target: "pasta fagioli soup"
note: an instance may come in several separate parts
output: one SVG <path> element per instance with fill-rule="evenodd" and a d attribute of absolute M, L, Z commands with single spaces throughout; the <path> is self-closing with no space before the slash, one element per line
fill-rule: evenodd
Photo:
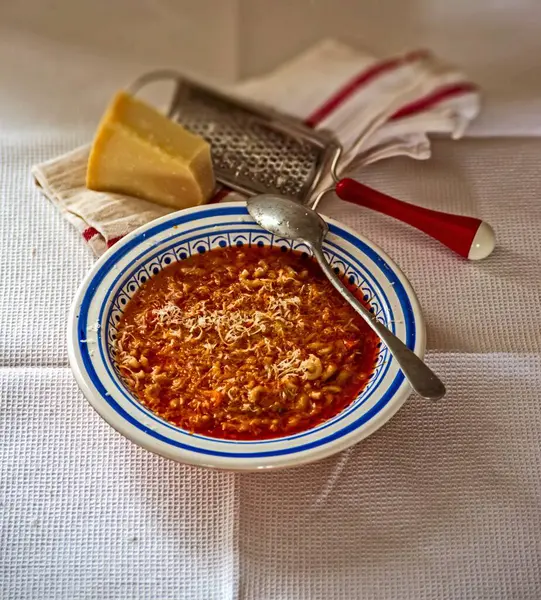
<path fill-rule="evenodd" d="M 309 429 L 341 412 L 362 391 L 374 369 L 378 351 L 378 337 L 336 291 L 310 257 L 270 247 L 229 247 L 212 250 L 168 266 L 141 287 L 129 303 L 117 329 L 115 358 L 126 386 L 139 401 L 160 417 L 188 431 L 213 437 L 249 440 L 279 437 Z"/>

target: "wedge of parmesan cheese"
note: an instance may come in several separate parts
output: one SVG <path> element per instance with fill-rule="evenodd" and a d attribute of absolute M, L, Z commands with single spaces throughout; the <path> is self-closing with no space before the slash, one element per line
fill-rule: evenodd
<path fill-rule="evenodd" d="M 209 144 L 202 138 L 191 133 L 150 106 L 124 92 L 119 92 L 113 100 L 100 123 L 90 154 L 87 173 L 87 187 L 93 190 L 120 193 L 145 199 L 175 209 L 180 209 L 199 205 L 209 200 L 215 187 Z"/>

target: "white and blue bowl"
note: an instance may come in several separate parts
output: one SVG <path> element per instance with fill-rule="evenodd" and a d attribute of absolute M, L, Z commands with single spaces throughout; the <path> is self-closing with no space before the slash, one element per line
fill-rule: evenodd
<path fill-rule="evenodd" d="M 69 318 L 68 343 L 70 364 L 81 390 L 94 408 L 116 430 L 137 444 L 164 457 L 195 465 L 230 470 L 251 470 L 285 467 L 311 462 L 341 451 L 371 434 L 391 418 L 406 400 L 411 390 L 396 362 L 385 346 L 381 345 L 375 370 L 368 384 L 351 405 L 333 418 L 307 431 L 280 438 L 257 441 L 238 441 L 212 438 L 187 432 L 161 419 L 138 402 L 125 387 L 113 360 L 113 342 L 117 325 L 129 301 L 144 282 L 170 264 L 217 247 L 261 245 L 278 246 L 285 252 L 292 249 L 302 252 L 311 252 L 303 243 L 280 239 L 261 229 L 248 214 L 245 203 L 228 203 L 188 209 L 168 215 L 140 228 L 124 238 L 99 259 L 80 287 L 74 300 Z M 395 264 L 377 247 L 357 233 L 332 219 L 326 219 L 331 227 L 324 245 L 325 253 L 334 268 L 361 290 L 376 317 L 384 323 L 419 356 L 423 358 L 425 347 L 425 326 L 418 301 L 407 279 Z"/>

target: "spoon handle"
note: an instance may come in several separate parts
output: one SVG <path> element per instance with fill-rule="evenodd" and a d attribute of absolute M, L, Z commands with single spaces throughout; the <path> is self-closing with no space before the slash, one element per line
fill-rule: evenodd
<path fill-rule="evenodd" d="M 437 400 L 443 397 L 446 391 L 444 385 L 428 366 L 397 337 L 371 314 L 347 288 L 333 270 L 325 257 L 321 247 L 312 245 L 314 255 L 325 274 L 333 285 L 338 291 L 368 324 L 386 345 L 399 364 L 402 371 L 414 390 L 423 398 Z"/>

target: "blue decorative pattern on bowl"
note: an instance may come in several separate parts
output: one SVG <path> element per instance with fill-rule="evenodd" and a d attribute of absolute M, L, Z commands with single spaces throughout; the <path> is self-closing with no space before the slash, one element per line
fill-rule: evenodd
<path fill-rule="evenodd" d="M 70 361 L 77 380 L 90 402 L 109 423 L 138 444 L 167 457 L 200 465 L 239 470 L 285 466 L 311 461 L 338 451 L 369 435 L 395 413 L 409 394 L 409 387 L 387 348 L 381 345 L 375 370 L 368 384 L 351 405 L 333 418 L 308 431 L 273 440 L 247 441 L 226 440 L 191 434 L 162 420 L 139 403 L 124 386 L 114 363 L 114 343 L 117 325 L 128 303 L 142 284 L 165 267 L 195 254 L 201 254 L 218 247 L 264 245 L 279 247 L 284 251 L 312 252 L 304 243 L 278 238 L 258 227 L 248 214 L 244 202 L 191 209 L 169 215 L 142 228 L 126 237 L 100 260 L 82 285 L 72 307 L 69 337 Z M 374 315 L 420 355 L 424 352 L 424 327 L 417 300 L 406 279 L 383 253 L 356 233 L 329 219 L 330 231 L 323 249 L 333 268 L 361 290 Z"/>

